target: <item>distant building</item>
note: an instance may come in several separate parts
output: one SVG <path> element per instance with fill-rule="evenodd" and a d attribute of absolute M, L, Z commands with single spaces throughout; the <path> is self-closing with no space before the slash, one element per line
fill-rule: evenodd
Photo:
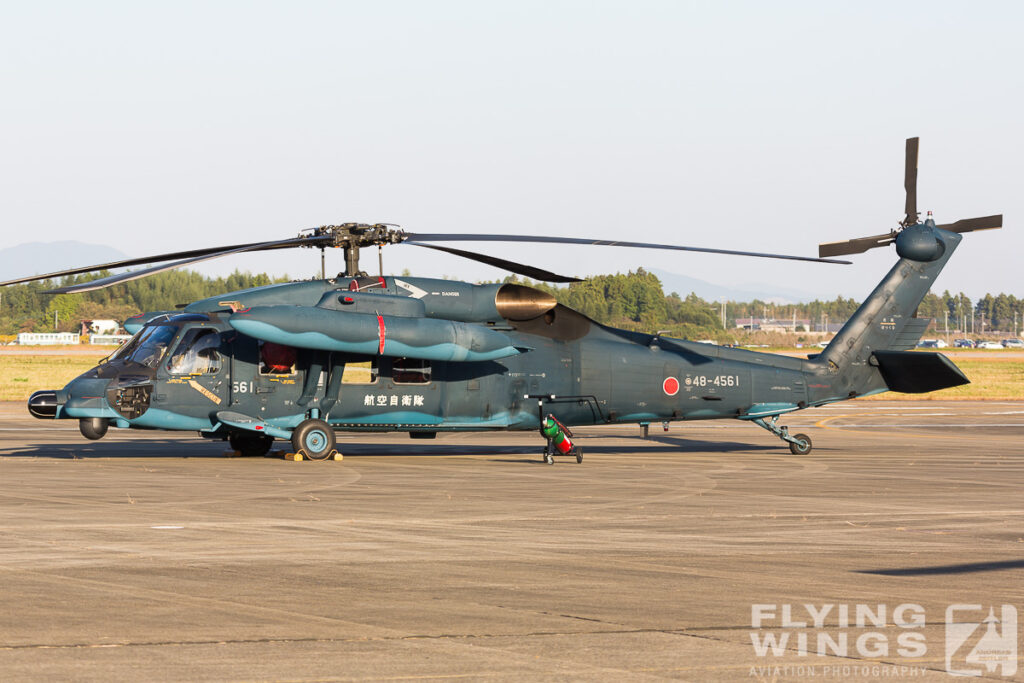
<path fill-rule="evenodd" d="M 783 320 L 763 318 L 738 318 L 736 321 L 736 328 L 769 332 L 794 332 L 799 328 L 808 329 L 809 321 L 804 319 L 789 319 Z"/>
<path fill-rule="evenodd" d="M 768 332 L 795 332 L 799 330 L 815 332 L 828 332 L 833 333 L 837 332 L 845 325 L 845 321 L 830 322 L 824 325 L 820 322 L 814 323 L 807 319 L 736 318 L 735 323 L 735 328 Z"/>
<path fill-rule="evenodd" d="M 117 333 L 120 328 L 118 321 L 111 319 L 98 319 L 94 320 L 82 320 L 80 334 L 83 335 L 113 335 Z"/>
<path fill-rule="evenodd" d="M 18 345 L 67 345 L 80 343 L 80 338 L 78 334 L 74 333 L 56 333 L 22 333 L 18 334 L 15 342 Z"/>
<path fill-rule="evenodd" d="M 132 335 L 124 334 L 111 334 L 107 335 L 97 334 L 89 335 L 89 344 L 94 345 L 120 345 L 132 338 Z"/>

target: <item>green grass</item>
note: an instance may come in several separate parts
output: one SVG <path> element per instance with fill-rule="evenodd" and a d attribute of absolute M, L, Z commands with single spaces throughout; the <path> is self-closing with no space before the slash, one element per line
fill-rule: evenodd
<path fill-rule="evenodd" d="M 990 359 L 958 358 L 953 361 L 971 381 L 970 384 L 925 394 L 905 394 L 890 392 L 871 397 L 867 400 L 877 399 L 884 400 L 1015 400 L 1024 399 L 1024 361 L 1013 359 Z"/>
<path fill-rule="evenodd" d="M 72 356 L 40 356 L 0 355 L 0 401 L 26 401 L 33 392 L 42 389 L 61 389 L 72 379 L 95 366 L 106 354 L 100 354 L 95 357 L 78 355 Z"/>

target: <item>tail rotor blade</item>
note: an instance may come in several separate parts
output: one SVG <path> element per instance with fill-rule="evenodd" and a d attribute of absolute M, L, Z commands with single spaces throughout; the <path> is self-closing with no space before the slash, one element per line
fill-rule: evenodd
<path fill-rule="evenodd" d="M 945 224 L 936 226 L 950 232 L 963 233 L 980 230 L 997 229 L 1002 228 L 1003 218 L 1002 214 L 990 216 L 966 219 L 962 219 L 950 224 Z"/>
<path fill-rule="evenodd" d="M 906 193 L 905 214 L 899 228 L 886 234 L 860 238 L 839 242 L 824 243 L 819 245 L 819 257 L 823 258 L 842 255 L 863 253 L 871 249 L 892 244 L 903 229 L 909 228 L 919 223 L 919 214 L 917 208 L 917 189 L 919 138 L 914 137 L 906 139 L 905 156 L 905 172 L 904 185 Z M 964 219 L 948 224 L 934 226 L 949 231 L 959 233 L 1001 228 L 1003 216 L 998 215 Z M 927 224 L 933 225 L 930 211 Z"/>
<path fill-rule="evenodd" d="M 918 160 L 919 138 L 915 137 L 906 139 L 905 174 L 905 183 L 906 197 L 904 226 L 916 224 L 918 216 L 916 198 L 918 167 Z"/>
<path fill-rule="evenodd" d="M 863 253 L 874 248 L 886 246 L 894 242 L 896 237 L 895 231 L 886 234 L 854 239 L 846 241 L 819 244 L 819 256 L 823 258 L 851 254 Z M 949 231 L 959 233 L 1002 228 L 1003 215 L 997 215 L 959 220 L 953 223 L 937 225 L 936 227 Z"/>
<path fill-rule="evenodd" d="M 819 245 L 819 257 L 824 258 L 842 255 L 863 253 L 873 248 L 886 246 L 895 240 L 895 236 L 892 232 L 887 234 L 873 236 L 838 242 L 824 243 Z"/>

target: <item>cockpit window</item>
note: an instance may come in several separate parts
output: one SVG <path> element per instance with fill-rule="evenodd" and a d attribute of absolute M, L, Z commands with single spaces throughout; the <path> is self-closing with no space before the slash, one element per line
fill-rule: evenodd
<path fill-rule="evenodd" d="M 138 341 L 146 331 L 144 327 L 136 333 L 128 340 L 121 344 L 107 359 L 109 361 L 126 358 L 128 354 L 132 352 L 137 345 Z"/>
<path fill-rule="evenodd" d="M 154 325 L 145 327 L 141 330 L 112 356 L 111 361 L 116 359 L 130 361 L 153 368 L 157 367 L 164 356 L 168 347 L 178 330 L 178 326 L 168 325 Z"/>
<path fill-rule="evenodd" d="M 220 346 L 220 335 L 216 330 L 208 328 L 195 328 L 186 332 L 182 340 L 178 345 L 168 362 L 168 371 L 173 374 L 213 374 L 219 372 L 222 364 L 220 355 L 218 350 Z"/>

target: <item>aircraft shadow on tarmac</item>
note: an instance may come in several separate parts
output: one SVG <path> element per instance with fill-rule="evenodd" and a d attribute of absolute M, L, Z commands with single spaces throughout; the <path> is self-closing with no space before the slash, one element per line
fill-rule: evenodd
<path fill-rule="evenodd" d="M 75 443 L 62 444 L 58 443 L 28 445 L 23 448 L 0 454 L 2 457 L 68 459 L 151 457 L 156 458 L 206 458 L 221 457 L 228 446 L 217 441 L 215 445 L 176 440 L 155 439 L 143 441 L 75 444 Z"/>
<path fill-rule="evenodd" d="M 888 576 L 918 576 L 962 574 L 995 571 L 1024 568 L 1024 559 L 994 561 L 958 564 L 902 568 L 855 570 L 854 573 Z"/>
<path fill-rule="evenodd" d="M 716 453 L 763 451 L 775 451 L 782 454 L 778 447 L 736 442 L 692 440 L 682 439 L 656 439 L 652 438 L 633 445 L 592 445 L 582 441 L 578 442 L 582 449 L 585 457 L 589 454 L 651 454 Z M 540 456 L 543 446 L 536 448 L 537 459 L 493 459 L 494 462 L 509 462 L 542 463 Z M 556 459 L 568 457 L 556 455 Z M 784 454 L 789 455 L 788 451 Z"/>
<path fill-rule="evenodd" d="M 789 455 L 788 448 L 784 443 L 773 441 L 767 443 L 739 442 L 716 440 L 702 440 L 678 437 L 658 436 L 652 436 L 648 439 L 640 441 L 635 450 L 640 451 L 647 449 L 653 452 L 704 452 L 715 453 L 745 451 L 773 451 L 778 453 Z M 610 446 L 606 448 L 610 452 L 622 451 L 623 448 Z M 598 446 L 584 450 L 599 452 L 606 447 Z M 754 436 L 758 435 L 755 431 Z"/>
<path fill-rule="evenodd" d="M 221 458 L 229 448 L 226 443 L 218 441 L 199 443 L 192 441 L 165 439 L 154 439 L 99 443 L 62 443 L 33 444 L 1 454 L 5 457 L 67 459 L 152 457 L 157 458 Z M 341 439 L 337 448 L 346 456 L 400 456 L 431 457 L 454 456 L 529 456 L 521 459 L 507 459 L 495 458 L 494 462 L 517 462 L 530 463 L 541 462 L 543 442 L 527 445 L 488 445 L 484 435 L 480 444 L 425 444 L 421 441 L 406 444 L 384 443 L 356 443 Z M 660 437 L 646 440 L 639 439 L 607 445 L 600 445 L 580 441 L 584 454 L 626 454 L 715 453 L 766 451 L 789 455 L 788 451 L 777 446 L 725 441 L 710 441 Z M 290 450 L 286 441 L 275 442 L 275 450 Z"/>

